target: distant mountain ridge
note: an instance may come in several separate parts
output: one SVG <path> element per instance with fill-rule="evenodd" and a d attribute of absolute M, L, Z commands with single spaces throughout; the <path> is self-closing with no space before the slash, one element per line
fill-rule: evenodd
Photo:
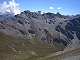
<path fill-rule="evenodd" d="M 44 42 L 45 43 L 51 44 L 52 45 L 57 43 L 66 47 L 76 47 L 80 45 L 79 43 L 80 41 L 80 15 L 72 16 L 65 16 L 58 13 L 57 14 L 51 13 L 47 13 L 41 14 L 41 13 L 40 11 L 36 12 L 31 12 L 27 10 L 28 11 L 20 12 L 22 13 L 14 16 L 15 15 L 8 15 L 10 14 L 6 15 L 0 15 L 0 32 L 2 32 L 6 34 L 11 36 L 24 38 L 31 39 L 34 37 L 37 37 L 37 39 Z M 75 43 L 72 42 L 75 41 Z M 74 45 L 76 46 L 73 46 Z"/>

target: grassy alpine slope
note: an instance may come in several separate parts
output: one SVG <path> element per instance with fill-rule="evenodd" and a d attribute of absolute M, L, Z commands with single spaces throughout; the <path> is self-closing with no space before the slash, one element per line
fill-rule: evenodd
<path fill-rule="evenodd" d="M 50 44 L 43 43 L 40 41 L 35 37 L 33 37 L 30 41 L 29 39 L 15 38 L 8 36 L 2 33 L 0 33 L 0 60 L 36 60 L 46 56 L 57 51 L 62 50 L 60 49 L 54 45 L 55 46 L 50 46 Z"/>

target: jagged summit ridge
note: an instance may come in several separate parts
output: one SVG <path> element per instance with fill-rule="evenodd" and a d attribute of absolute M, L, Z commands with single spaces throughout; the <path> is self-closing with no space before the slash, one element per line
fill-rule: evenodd
<path fill-rule="evenodd" d="M 27 38 L 30 39 L 34 37 L 35 37 L 39 38 L 37 39 L 43 41 L 45 43 L 46 43 L 53 45 L 56 41 L 56 43 L 61 44 L 65 46 L 68 46 L 73 43 L 71 42 L 75 40 L 76 41 L 75 37 L 76 37 L 78 42 L 80 39 L 80 29 L 79 31 L 80 27 L 79 28 L 80 24 L 80 17 L 79 15 L 74 17 L 70 16 L 65 16 L 58 13 L 57 14 L 51 13 L 47 13 L 41 14 L 40 12 L 36 12 L 24 11 L 25 12 L 20 12 L 22 13 L 11 17 L 7 16 L 5 17 L 7 18 L 2 18 L 5 16 L 3 15 L 0 16 L 4 16 L 2 17 L 0 17 L 1 18 L 0 21 L 0 32 L 2 32 L 8 35 L 14 36 L 17 37 Z M 77 45 L 79 45 L 78 43 Z"/>

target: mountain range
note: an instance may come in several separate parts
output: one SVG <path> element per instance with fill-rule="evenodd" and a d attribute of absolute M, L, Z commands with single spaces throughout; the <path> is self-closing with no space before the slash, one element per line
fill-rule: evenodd
<path fill-rule="evenodd" d="M 11 47 L 16 47 L 17 50 L 21 48 L 18 45 L 22 46 L 21 49 L 24 50 L 27 48 L 24 49 L 24 47 L 23 49 L 24 45 L 35 47 L 37 46 L 39 50 L 39 48 L 44 48 L 45 48 L 45 47 L 49 49 L 51 50 L 49 51 L 54 51 L 50 48 L 52 48 L 56 51 L 65 50 L 63 49 L 70 48 L 79 48 L 80 46 L 80 16 L 79 14 L 74 16 L 69 16 L 61 15 L 59 12 L 55 14 L 53 13 L 49 13 L 51 12 L 41 14 L 41 11 L 35 12 L 30 12 L 29 10 L 22 12 L 21 13 L 16 15 L 8 14 L 1 14 L 0 17 L 0 39 L 2 43 L 0 43 L 1 46 L 0 47 L 1 47 L 0 50 L 1 51 L 5 49 L 6 49 L 6 45 L 8 50 L 8 48 L 10 48 L 14 51 L 17 51 L 13 48 Z M 36 55 L 36 53 L 32 51 L 32 54 L 35 55 Z M 28 48 L 30 49 L 29 46 Z M 5 38 L 6 36 L 6 40 Z M 33 50 L 35 50 L 34 48 Z M 40 51 L 42 51 L 41 49 Z M 12 42 L 9 42 L 10 41 Z M 21 44 L 23 45 L 20 45 Z M 1 49 L 2 47 L 2 50 Z"/>

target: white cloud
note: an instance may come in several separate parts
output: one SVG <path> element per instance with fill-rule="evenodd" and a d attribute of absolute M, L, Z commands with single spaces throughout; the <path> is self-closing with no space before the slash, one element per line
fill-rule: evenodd
<path fill-rule="evenodd" d="M 63 8 L 61 7 L 56 8 L 59 10 L 60 10 Z"/>
<path fill-rule="evenodd" d="M 54 9 L 51 5 L 49 8 L 50 9 Z"/>
<path fill-rule="evenodd" d="M 43 12 L 45 9 L 42 9 Z"/>
<path fill-rule="evenodd" d="M 19 4 L 14 1 L 16 0 L 12 0 L 7 2 L 5 1 L 1 4 L 0 5 L 0 13 L 4 13 L 2 14 L 8 13 L 16 15 L 16 14 L 20 14 L 21 11 L 19 7 Z"/>

